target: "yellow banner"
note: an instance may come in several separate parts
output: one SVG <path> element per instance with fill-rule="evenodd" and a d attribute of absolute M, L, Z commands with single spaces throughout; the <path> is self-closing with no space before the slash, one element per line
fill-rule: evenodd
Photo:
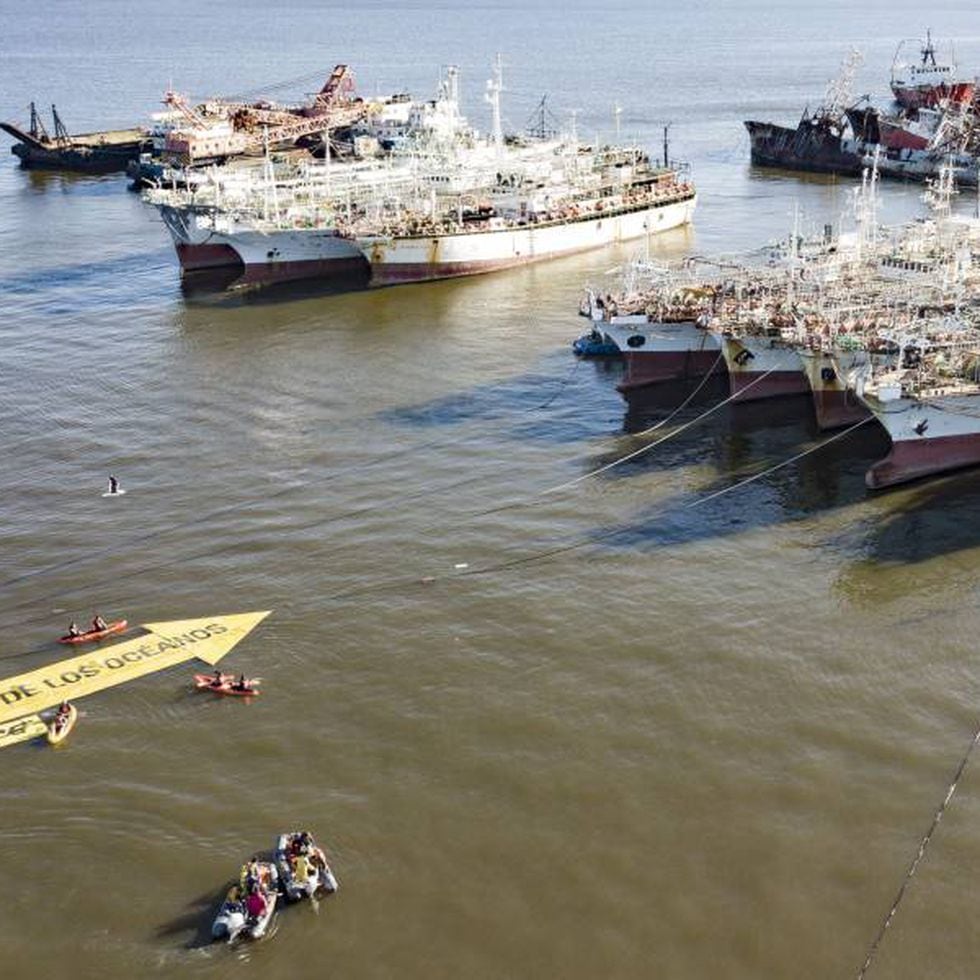
<path fill-rule="evenodd" d="M 0 726 L 0 748 L 15 744 L 45 735 L 48 730 L 48 726 L 38 715 L 34 714 Z"/>
<path fill-rule="evenodd" d="M 68 699 L 76 699 L 195 658 L 214 665 L 270 613 L 269 611 L 151 624 L 145 626 L 151 634 L 106 647 L 99 648 L 18 676 L 0 680 L 0 725 L 22 716 L 27 712 L 37 712 Z"/>

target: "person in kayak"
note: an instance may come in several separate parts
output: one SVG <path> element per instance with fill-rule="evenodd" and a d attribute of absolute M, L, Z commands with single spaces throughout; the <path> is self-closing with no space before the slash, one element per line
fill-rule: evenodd
<path fill-rule="evenodd" d="M 108 628 L 108 624 L 98 613 L 93 617 L 92 624 L 92 630 L 98 632 L 106 630 Z"/>
<path fill-rule="evenodd" d="M 231 685 L 233 690 L 241 692 L 253 691 L 253 685 L 251 680 L 247 679 L 244 674 L 241 674 L 238 679 Z"/>
<path fill-rule="evenodd" d="M 214 688 L 220 688 L 224 687 L 224 677 L 219 669 L 216 669 L 209 685 Z"/>
<path fill-rule="evenodd" d="M 74 620 L 69 625 L 66 636 L 71 637 L 77 637 L 82 635 L 81 631 Z"/>
<path fill-rule="evenodd" d="M 61 731 L 62 728 L 67 725 L 70 717 L 71 709 L 70 701 L 63 701 L 59 706 L 55 716 L 53 726 L 56 733 Z"/>

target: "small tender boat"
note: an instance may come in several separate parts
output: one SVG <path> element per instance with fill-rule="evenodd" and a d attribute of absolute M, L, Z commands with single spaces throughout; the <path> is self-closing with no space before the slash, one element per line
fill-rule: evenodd
<path fill-rule="evenodd" d="M 620 352 L 619 348 L 610 338 L 597 328 L 594 328 L 575 340 L 572 344 L 573 352 L 584 357 L 609 356 L 618 356 Z"/>
<path fill-rule="evenodd" d="M 101 640 L 105 637 L 125 630 L 128 624 L 126 619 L 110 623 L 105 629 L 101 630 L 90 629 L 77 635 L 66 634 L 59 638 L 57 642 L 69 644 L 77 644 Z"/>
<path fill-rule="evenodd" d="M 270 862 L 250 862 L 243 867 L 240 882 L 228 891 L 212 924 L 212 938 L 225 940 L 230 943 L 241 937 L 260 939 L 267 934 L 275 914 L 278 900 L 278 877 L 275 865 Z"/>
<path fill-rule="evenodd" d="M 276 841 L 275 861 L 279 877 L 280 887 L 287 899 L 294 901 L 307 897 L 312 899 L 319 890 L 331 895 L 338 890 L 338 883 L 327 862 L 323 851 L 307 831 L 280 834 Z"/>
<path fill-rule="evenodd" d="M 223 674 L 219 683 L 214 675 L 194 674 L 196 688 L 204 689 L 220 695 L 241 696 L 248 697 L 257 696 L 262 693 L 256 686 L 259 682 L 258 678 L 246 679 L 246 687 L 239 687 L 235 675 Z"/>
<path fill-rule="evenodd" d="M 73 728 L 77 720 L 78 712 L 75 706 L 69 703 L 67 713 L 56 715 L 48 726 L 47 739 L 50 744 L 54 745 L 58 744 L 64 740 Z"/>

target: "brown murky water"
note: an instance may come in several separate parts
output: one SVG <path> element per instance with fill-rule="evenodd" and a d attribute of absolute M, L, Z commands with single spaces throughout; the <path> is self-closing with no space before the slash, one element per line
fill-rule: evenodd
<path fill-rule="evenodd" d="M 245 296 L 182 293 L 165 229 L 121 180 L 29 175 L 0 164 L 0 657 L 7 676 L 60 657 L 52 639 L 72 617 L 125 615 L 135 623 L 265 608 L 275 611 L 225 662 L 264 678 L 264 696 L 249 704 L 196 695 L 180 667 L 92 697 L 65 748 L 22 746 L 0 752 L 0 976 L 229 976 L 245 967 L 268 977 L 853 977 L 971 737 L 980 706 L 975 651 L 980 540 L 980 474 L 969 473 L 871 497 L 862 474 L 887 441 L 869 428 L 709 503 L 698 500 L 819 442 L 806 402 L 723 410 L 625 466 L 548 493 L 643 444 L 634 434 L 673 411 L 688 392 L 667 390 L 628 406 L 615 391 L 616 366 L 572 361 L 579 291 L 630 256 L 619 249 L 470 281 L 336 295 L 324 287 Z M 441 63 L 461 62 L 469 115 L 484 126 L 480 89 L 494 51 L 508 55 L 509 121 L 519 127 L 543 91 L 587 128 L 609 127 L 613 101 L 623 104 L 622 126 L 655 146 L 668 119 L 675 153 L 691 158 L 702 199 L 694 228 L 654 242 L 661 256 L 749 248 L 786 233 L 796 200 L 815 222 L 832 219 L 854 185 L 751 170 L 740 119 L 792 119 L 817 98 L 851 42 L 868 56 L 859 84 L 883 90 L 895 42 L 926 28 L 912 4 L 824 5 L 818 12 L 743 3 L 659 10 L 436 5 L 305 8 L 183 3 L 138 14 L 105 1 L 30 12 L 0 4 L 0 109 L 15 118 L 29 99 L 55 101 L 76 130 L 138 119 L 170 82 L 196 92 L 235 91 L 349 60 L 366 89 L 431 91 Z M 968 768 L 873 967 L 882 978 L 971 977 L 980 948 L 971 919 L 980 842 L 980 782 Z M 202 944 L 221 888 L 247 855 L 298 825 L 312 829 L 328 847 L 342 890 L 319 908 L 288 908 L 274 941 L 236 951 Z M 930 23 L 936 36 L 957 36 L 962 63 L 980 65 L 971 7 L 953 4 Z M 895 185 L 882 191 L 890 215 L 915 214 L 919 190 Z M 671 425 L 695 418 L 723 396 L 706 389 Z M 120 501 L 99 496 L 111 470 L 129 491 Z"/>

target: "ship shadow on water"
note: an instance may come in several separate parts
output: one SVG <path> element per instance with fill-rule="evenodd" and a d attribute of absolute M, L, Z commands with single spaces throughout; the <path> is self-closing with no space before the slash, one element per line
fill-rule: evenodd
<path fill-rule="evenodd" d="M 369 288 L 370 273 L 368 267 L 295 280 L 276 282 L 243 282 L 244 266 L 227 266 L 214 269 L 184 272 L 179 280 L 182 297 L 189 303 L 225 307 L 272 305 L 363 291 Z"/>
<path fill-rule="evenodd" d="M 475 386 L 419 404 L 398 407 L 382 412 L 379 417 L 388 423 L 419 428 L 439 428 L 468 423 L 497 421 L 511 425 L 499 427 L 501 434 L 508 438 L 531 442 L 564 443 L 600 436 L 609 430 L 609 413 L 601 406 L 604 397 L 610 406 L 615 405 L 613 388 L 621 376 L 621 365 L 615 362 L 600 365 L 596 362 L 574 361 L 564 351 L 549 356 L 541 371 L 527 372 L 496 383 Z"/>
<path fill-rule="evenodd" d="M 908 565 L 921 563 L 946 555 L 980 548 L 980 469 L 973 468 L 954 473 L 945 477 L 928 479 L 892 489 L 881 494 L 890 509 L 888 513 L 865 526 L 863 535 L 857 540 L 852 540 L 850 549 L 860 563 L 873 563 L 877 565 Z"/>
<path fill-rule="evenodd" d="M 127 180 L 124 174 L 117 173 L 99 174 L 78 172 L 53 168 L 18 167 L 27 179 L 27 185 L 33 193 L 40 194 L 59 193 L 99 197 L 116 195 L 120 189 L 119 185 Z"/>
<path fill-rule="evenodd" d="M 600 478 L 620 481 L 644 473 L 668 471 L 679 466 L 712 467 L 717 475 L 693 489 L 673 494 L 646 509 L 622 529 L 604 528 L 596 533 L 607 547 L 671 547 L 736 535 L 755 530 L 798 522 L 826 512 L 838 511 L 868 499 L 864 479 L 868 466 L 887 452 L 889 443 L 885 432 L 872 423 L 822 447 L 820 443 L 834 435 L 818 432 L 808 398 L 798 398 L 727 405 L 714 415 Z M 642 431 L 657 421 L 657 411 L 633 405 L 625 418 L 625 428 Z M 705 411 L 691 405 L 662 431 L 668 434 Z M 590 466 L 596 469 L 615 460 L 615 454 L 592 459 Z M 819 445 L 815 451 L 777 469 L 769 470 Z M 744 486 L 736 486 L 754 476 L 759 478 Z M 652 433 L 652 442 L 661 434 Z"/>

